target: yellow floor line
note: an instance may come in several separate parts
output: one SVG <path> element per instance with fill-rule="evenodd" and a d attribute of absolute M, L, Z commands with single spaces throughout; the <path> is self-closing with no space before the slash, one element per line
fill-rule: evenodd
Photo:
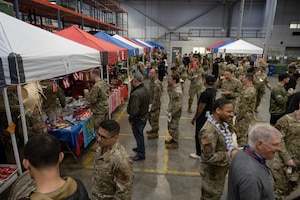
<path fill-rule="evenodd" d="M 82 165 L 83 165 L 84 169 L 85 168 L 88 166 L 90 166 L 90 164 L 95 155 L 96 152 L 94 151 L 90 151 L 89 155 L 87 157 L 84 161 Z"/>
<path fill-rule="evenodd" d="M 185 175 L 198 176 L 201 174 L 198 172 L 178 171 L 176 170 L 168 170 L 169 157 L 169 153 L 168 149 L 165 149 L 164 160 L 164 166 L 162 170 L 154 169 L 134 168 L 134 172 L 150 173 L 157 174 L 166 174 L 181 175 Z M 90 164 L 95 155 L 95 151 L 90 151 L 88 156 L 85 159 L 82 164 L 83 165 L 79 165 L 73 164 L 67 165 L 68 167 L 77 168 L 93 169 L 93 167 L 95 167 Z M 120 121 L 122 117 L 126 116 L 125 112 L 126 110 L 126 106 L 121 112 L 115 115 L 116 116 L 115 120 L 118 122 Z M 166 139 L 166 140 L 170 138 L 168 130 L 166 127 L 165 136 L 159 136 L 161 137 Z M 126 133 L 120 133 L 121 136 L 132 137 L 132 134 Z M 194 139 L 194 137 L 182 137 L 180 138 L 187 139 Z M 193 118 L 185 117 L 180 118 L 183 119 L 191 119 Z M 159 117 L 164 119 L 167 117 L 165 116 L 161 116 Z"/>

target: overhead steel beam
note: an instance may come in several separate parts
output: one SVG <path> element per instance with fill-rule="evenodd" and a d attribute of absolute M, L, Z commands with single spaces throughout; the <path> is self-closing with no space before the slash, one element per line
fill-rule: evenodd
<path fill-rule="evenodd" d="M 174 32 L 175 31 L 184 26 L 201 17 L 206 14 L 220 5 L 220 3 L 217 3 L 213 5 L 198 15 L 194 17 L 179 25 L 172 29 L 168 29 L 167 33 L 163 34 L 157 38 L 156 37 L 156 41 L 165 36 L 165 34 L 168 34 L 173 33 L 177 35 L 182 38 L 180 35 Z"/>
<path fill-rule="evenodd" d="M 184 39 L 185 41 L 185 38 L 181 37 L 179 34 L 174 32 L 175 31 L 184 26 L 199 18 L 217 7 L 222 3 L 219 2 L 213 5 L 207 9 L 205 11 L 194 17 L 171 29 L 171 28 L 161 23 L 157 20 L 153 18 L 153 17 L 149 15 L 144 11 L 141 10 L 135 6 L 134 5 L 134 4 L 129 1 L 125 1 L 127 2 L 124 2 L 143 15 L 160 26 L 166 29 L 167 31 L 167 32 L 161 35 L 157 38 L 156 37 L 156 41 L 160 39 L 161 38 L 166 36 L 166 34 L 174 33 L 176 35 L 180 38 Z"/>

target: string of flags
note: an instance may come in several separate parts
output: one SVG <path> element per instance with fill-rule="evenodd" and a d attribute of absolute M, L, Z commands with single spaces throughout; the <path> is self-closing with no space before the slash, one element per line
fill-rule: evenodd
<path fill-rule="evenodd" d="M 58 83 L 58 79 L 62 79 L 63 87 L 66 89 L 70 87 L 71 86 L 71 82 L 69 78 L 69 76 L 65 76 L 57 79 L 52 79 L 52 86 L 53 92 L 57 92 Z M 85 80 L 88 81 L 92 80 L 91 79 L 91 70 L 83 72 L 76 72 L 72 74 L 74 81 L 79 80 L 83 81 L 85 76 Z"/>

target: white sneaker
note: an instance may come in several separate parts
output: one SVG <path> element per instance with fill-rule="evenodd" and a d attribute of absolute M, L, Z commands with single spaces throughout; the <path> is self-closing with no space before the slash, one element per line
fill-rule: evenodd
<path fill-rule="evenodd" d="M 192 158 L 197 159 L 199 159 L 202 158 L 195 153 L 191 153 L 188 155 Z"/>

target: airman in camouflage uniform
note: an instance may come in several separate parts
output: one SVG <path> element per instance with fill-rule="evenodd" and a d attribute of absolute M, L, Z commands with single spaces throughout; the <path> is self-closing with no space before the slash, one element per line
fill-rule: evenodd
<path fill-rule="evenodd" d="M 221 77 L 219 82 L 216 87 L 220 87 L 222 96 L 223 97 L 227 99 L 235 106 L 237 99 L 240 95 L 242 87 L 242 85 L 241 81 L 235 78 L 232 70 L 230 69 L 232 68 L 226 68 L 224 73 L 224 77 Z"/>
<path fill-rule="evenodd" d="M 55 110 L 56 112 L 57 103 L 56 99 L 58 98 L 62 107 L 64 107 L 66 103 L 64 92 L 59 86 L 57 86 L 57 90 L 55 93 L 53 90 L 52 80 L 45 80 L 41 82 L 41 84 L 43 88 L 43 92 L 45 96 L 45 97 L 43 100 L 42 110 L 47 114 L 47 116 L 51 118 L 50 120 L 56 120 L 56 115 Z"/>
<path fill-rule="evenodd" d="M 147 131 L 148 137 L 150 139 L 158 138 L 159 124 L 159 119 L 161 102 L 160 99 L 162 94 L 163 88 L 162 83 L 158 80 L 157 76 L 158 77 L 157 71 L 155 69 L 151 69 L 150 72 L 149 76 L 151 80 L 150 80 L 149 84 L 150 94 L 150 106 L 151 104 L 149 111 L 149 122 L 152 128 L 150 131 Z"/>
<path fill-rule="evenodd" d="M 218 72 L 219 77 L 224 75 L 224 73 L 226 68 L 226 64 L 224 58 L 221 58 L 220 62 L 218 63 L 219 67 L 219 74 Z"/>
<path fill-rule="evenodd" d="M 299 186 L 300 178 L 299 180 L 300 170 L 300 134 L 299 136 L 300 130 L 300 125 L 299 121 L 300 115 L 300 110 L 297 110 L 292 113 L 287 114 L 280 118 L 277 122 L 275 126 L 278 130 L 282 133 L 283 137 L 281 145 L 281 150 L 277 153 L 273 163 L 273 169 L 275 181 L 274 185 L 275 187 L 275 195 L 276 199 L 284 199 L 284 196 L 287 196 Z M 288 167 L 292 168 L 290 172 L 288 172 Z"/>
<path fill-rule="evenodd" d="M 247 58 L 244 58 L 242 61 L 243 68 L 243 72 L 246 73 L 247 73 L 247 69 L 250 67 L 249 60 L 248 62 Z"/>
<path fill-rule="evenodd" d="M 168 118 L 168 131 L 172 138 L 171 140 L 165 141 L 166 147 L 167 149 L 171 149 L 178 148 L 178 144 L 179 130 L 178 128 L 181 115 L 182 111 L 183 99 L 182 91 L 181 87 L 179 83 L 179 76 L 177 75 L 173 75 L 168 78 L 168 82 L 172 87 L 172 89 L 170 93 L 170 98 L 167 112 Z"/>
<path fill-rule="evenodd" d="M 201 200 L 219 200 L 223 192 L 226 175 L 230 165 L 231 157 L 238 151 L 233 147 L 232 136 L 232 132 L 228 128 L 228 122 L 231 121 L 234 114 L 233 111 L 233 105 L 227 99 L 221 98 L 214 102 L 212 110 L 214 114 L 208 117 L 208 119 L 200 131 L 198 135 L 199 139 L 201 142 L 201 154 L 200 173 L 202 177 L 202 187 L 201 189 L 202 193 Z M 226 134 L 228 139 L 225 139 L 225 135 Z"/>
<path fill-rule="evenodd" d="M 237 67 L 236 66 L 234 63 L 234 60 L 232 60 L 231 59 L 230 64 L 229 64 L 225 67 L 228 68 L 229 67 L 233 72 L 234 75 L 235 73 L 235 71 Z"/>
<path fill-rule="evenodd" d="M 182 87 L 182 91 L 184 91 L 184 84 L 186 79 L 188 75 L 187 73 L 187 69 L 183 63 L 181 61 L 181 63 L 178 69 L 178 73 L 180 77 L 180 82 Z"/>
<path fill-rule="evenodd" d="M 240 61 L 239 60 L 238 65 L 234 72 L 235 76 L 238 80 L 242 80 L 244 73 L 244 67 L 243 69 L 242 61 Z"/>
<path fill-rule="evenodd" d="M 257 63 L 257 67 L 262 69 L 262 73 L 263 73 L 267 76 L 269 71 L 268 68 L 268 64 L 266 62 L 265 63 L 263 59 L 260 59 L 258 65 Z"/>
<path fill-rule="evenodd" d="M 253 84 L 255 85 L 257 97 L 256 101 L 256 105 L 255 112 L 258 112 L 258 110 L 257 110 L 260 104 L 262 98 L 265 93 L 265 90 L 267 86 L 271 91 L 271 88 L 268 81 L 267 75 L 264 73 L 263 72 L 261 68 L 258 68 L 257 72 L 254 74 L 253 78 Z"/>
<path fill-rule="evenodd" d="M 44 110 L 38 110 L 40 109 L 36 108 L 31 112 L 26 113 L 26 123 L 28 131 L 28 136 L 30 137 L 34 135 L 35 134 L 42 134 L 47 133 L 47 128 L 45 122 L 47 118 L 47 116 L 45 112 L 42 111 Z"/>
<path fill-rule="evenodd" d="M 238 143 L 239 145 L 246 144 L 247 144 L 248 140 L 248 129 L 250 124 L 254 117 L 254 112 L 256 104 L 256 90 L 254 86 L 253 85 L 253 75 L 250 73 L 246 73 L 248 74 L 245 74 L 242 81 L 244 86 L 239 100 L 237 104 L 236 114 L 237 126 L 237 137 Z"/>
<path fill-rule="evenodd" d="M 109 94 L 109 87 L 107 83 L 100 78 L 100 70 L 98 69 L 93 69 L 92 74 L 92 78 L 94 79 L 95 83 L 88 94 L 86 95 L 86 99 L 91 105 L 91 109 L 93 113 L 92 122 L 93 120 L 94 129 L 97 130 L 101 122 L 109 118 L 109 108 L 108 104 Z"/>
<path fill-rule="evenodd" d="M 104 120 L 100 125 L 98 132 L 98 136 L 97 141 L 100 147 L 99 147 L 95 156 L 95 161 L 94 170 L 92 176 L 92 191 L 91 200 L 131 200 L 132 194 L 133 179 L 134 175 L 133 176 L 132 160 L 122 145 L 118 141 L 118 135 L 120 130 L 120 126 L 116 121 L 112 120 Z"/>
<path fill-rule="evenodd" d="M 188 111 L 190 113 L 192 113 L 191 106 L 193 102 L 195 94 L 196 96 L 197 94 L 197 100 L 199 99 L 201 92 L 203 84 L 202 78 L 204 74 L 204 72 L 203 68 L 200 68 L 200 64 L 197 60 L 194 64 L 194 68 L 192 69 L 188 72 L 189 80 L 191 81 L 189 90 Z"/>

